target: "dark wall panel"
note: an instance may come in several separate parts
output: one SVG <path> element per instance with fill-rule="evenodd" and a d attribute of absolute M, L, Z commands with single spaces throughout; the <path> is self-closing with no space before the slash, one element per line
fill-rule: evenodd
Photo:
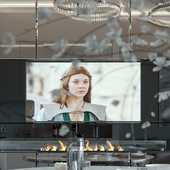
<path fill-rule="evenodd" d="M 0 60 L 0 122 L 25 122 L 25 74 L 25 61 L 23 60 Z"/>
<path fill-rule="evenodd" d="M 21 122 L 25 122 L 25 101 L 17 100 L 11 100 L 13 101 L 9 100 L 3 100 L 5 101 L 0 101 L 0 122 L 5 122 L 3 123 L 7 122 L 5 123 L 14 122 L 18 123 Z"/>
<path fill-rule="evenodd" d="M 21 60 L 0 60 L 0 100 L 25 100 L 25 61 Z"/>
<path fill-rule="evenodd" d="M 159 123 L 158 122 L 159 118 L 158 113 L 159 107 L 158 98 L 154 98 L 154 96 L 158 93 L 159 87 L 159 72 L 153 72 L 152 70 L 155 65 L 154 65 L 149 61 L 144 61 L 142 62 L 141 73 L 141 118 L 142 122 L 148 121 L 153 122 Z M 151 114 L 152 111 L 155 112 L 155 117 L 152 117 Z"/>

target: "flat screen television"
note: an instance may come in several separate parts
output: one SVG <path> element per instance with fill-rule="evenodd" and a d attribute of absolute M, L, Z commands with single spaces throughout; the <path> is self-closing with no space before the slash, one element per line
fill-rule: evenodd
<path fill-rule="evenodd" d="M 81 66 L 87 69 L 92 77 L 92 81 L 91 83 L 92 87 L 91 94 L 91 105 L 99 105 L 105 106 L 106 111 L 104 121 L 113 122 L 129 122 L 134 121 L 138 122 L 141 121 L 141 62 L 125 62 L 91 61 L 84 61 L 80 62 L 78 66 Z M 73 66 L 71 61 L 26 61 L 26 101 L 32 101 L 34 107 L 33 111 L 33 115 L 32 119 L 39 122 L 38 117 L 42 104 L 51 103 L 55 100 L 56 96 L 56 92 L 58 91 L 63 73 L 69 68 Z M 27 111 L 31 110 L 30 106 L 27 104 Z M 48 119 L 49 121 L 53 121 L 54 119 Z M 100 122 L 100 119 L 96 120 Z"/>

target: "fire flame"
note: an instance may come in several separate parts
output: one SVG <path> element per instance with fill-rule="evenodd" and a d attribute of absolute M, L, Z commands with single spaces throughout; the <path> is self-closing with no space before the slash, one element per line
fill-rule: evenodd
<path fill-rule="evenodd" d="M 51 151 L 56 151 L 57 150 L 57 146 L 55 145 L 50 146 L 52 147 Z"/>
<path fill-rule="evenodd" d="M 106 143 L 108 144 L 108 148 L 107 151 L 114 151 L 114 146 L 112 145 L 111 144 L 107 139 L 107 142 Z"/>
<path fill-rule="evenodd" d="M 89 146 L 89 141 L 87 140 L 85 140 L 86 144 L 86 147 L 84 147 L 84 151 L 99 151 L 97 150 L 101 151 L 105 151 L 105 149 L 103 145 L 99 145 L 99 149 L 97 145 L 99 144 L 95 143 L 95 147 L 93 148 Z M 41 148 L 41 151 L 51 151 L 49 150 L 53 151 L 57 151 L 58 147 L 59 146 L 53 145 L 51 147 L 50 143 L 47 143 L 47 147 Z M 67 146 L 65 145 L 64 144 L 64 143 L 59 140 L 60 148 L 58 151 L 66 151 Z M 107 140 L 106 142 L 108 145 L 107 151 L 114 151 L 114 146 Z M 118 151 L 122 151 L 125 149 L 119 145 L 117 145 L 117 149 Z"/>
<path fill-rule="evenodd" d="M 94 149 L 94 151 L 97 151 L 98 149 L 97 144 L 96 142 Z"/>
<path fill-rule="evenodd" d="M 125 149 L 119 145 L 117 147 L 118 152 L 119 151 L 123 151 Z"/>
<path fill-rule="evenodd" d="M 105 151 L 105 149 L 102 145 L 98 145 L 100 146 L 99 149 L 101 151 Z"/>
<path fill-rule="evenodd" d="M 50 143 L 47 143 L 47 147 L 45 148 L 43 148 L 43 150 L 48 151 L 51 149 Z"/>
<path fill-rule="evenodd" d="M 92 149 L 89 145 L 89 141 L 87 140 L 84 141 L 87 142 L 86 145 L 86 147 L 84 147 L 84 150 L 93 151 L 93 147 Z"/>
<path fill-rule="evenodd" d="M 87 151 L 87 149 L 88 148 L 84 147 L 84 151 Z"/>
<path fill-rule="evenodd" d="M 61 148 L 60 147 L 59 151 L 66 151 L 67 146 L 65 145 L 64 144 L 64 143 L 59 140 L 59 141 Z"/>

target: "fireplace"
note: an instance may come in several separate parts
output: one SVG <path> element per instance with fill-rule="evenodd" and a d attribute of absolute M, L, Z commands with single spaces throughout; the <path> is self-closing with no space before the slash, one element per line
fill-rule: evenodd
<path fill-rule="evenodd" d="M 94 146 L 94 144 L 90 144 L 89 140 L 85 140 L 84 152 L 85 151 L 91 151 L 95 152 L 100 151 L 122 151 L 125 149 L 119 145 L 115 146 L 114 147 L 108 139 L 105 143 L 104 141 L 102 142 L 106 144 L 102 145 L 104 144 L 99 144 L 96 142 Z M 63 142 L 59 140 L 59 142 L 58 140 L 59 145 L 52 145 L 49 143 L 48 142 L 46 147 L 44 147 L 40 148 L 40 151 L 66 151 L 67 149 L 66 143 L 65 145 L 64 142 Z"/>

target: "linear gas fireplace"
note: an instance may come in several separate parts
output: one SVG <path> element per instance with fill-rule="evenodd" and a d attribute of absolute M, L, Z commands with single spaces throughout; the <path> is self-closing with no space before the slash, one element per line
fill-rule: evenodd
<path fill-rule="evenodd" d="M 100 139 L 95 138 L 91 139 L 89 138 L 85 138 L 84 141 L 84 151 L 87 152 L 103 152 L 101 153 L 108 152 L 117 152 L 140 151 L 144 152 L 149 150 L 150 151 L 166 151 L 166 141 L 162 140 L 151 140 L 153 141 L 137 140 L 134 141 L 130 140 L 122 140 Z M 1 151 L 12 150 L 16 151 L 17 150 L 32 151 L 45 152 L 49 151 L 50 152 L 66 152 L 67 148 L 67 142 L 68 142 L 66 138 L 62 138 L 48 139 L 40 138 L 36 139 L 36 138 L 13 139 L 9 139 L 5 138 L 7 139 L 2 139 L 0 142 L 0 149 Z"/>
<path fill-rule="evenodd" d="M 118 151 L 122 151 L 125 149 L 119 145 L 115 146 L 112 145 L 110 141 L 109 143 L 109 140 L 106 141 L 104 145 L 96 143 L 91 145 L 89 141 L 90 140 L 85 140 L 84 152 L 85 151 L 116 151 L 114 150 Z M 40 151 L 66 151 L 67 147 L 64 143 L 65 142 L 63 142 L 59 140 L 59 145 L 52 145 L 49 143 L 48 142 L 46 147 L 44 147 L 40 148 Z"/>

